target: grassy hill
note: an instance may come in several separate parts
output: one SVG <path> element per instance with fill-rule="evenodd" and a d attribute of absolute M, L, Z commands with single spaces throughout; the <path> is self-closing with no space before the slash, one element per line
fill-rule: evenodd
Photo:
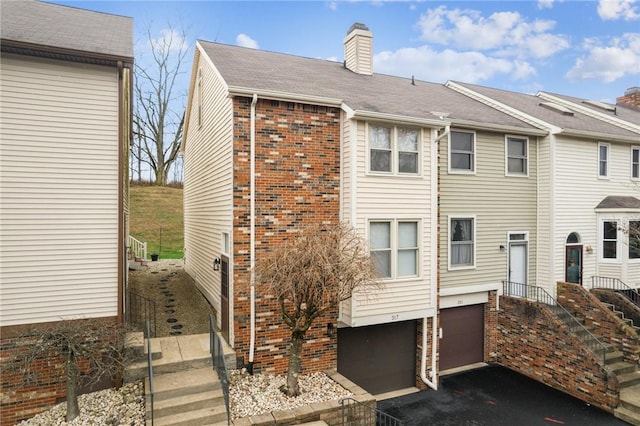
<path fill-rule="evenodd" d="M 183 258 L 184 243 L 183 232 L 184 227 L 183 212 L 183 188 L 132 185 L 130 193 L 130 233 L 134 238 L 147 243 L 149 258 L 152 253 L 158 253 L 161 259 L 176 258 Z"/>

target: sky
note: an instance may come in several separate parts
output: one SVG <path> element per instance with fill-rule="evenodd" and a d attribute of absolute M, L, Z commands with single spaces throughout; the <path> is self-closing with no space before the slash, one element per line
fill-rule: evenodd
<path fill-rule="evenodd" d="M 534 94 L 540 90 L 613 103 L 628 88 L 640 86 L 640 0 L 621 0 L 453 1 L 177 1 L 141 0 L 81 1 L 47 0 L 51 2 L 97 11 L 133 17 L 136 60 L 142 65 L 148 39 L 144 30 L 150 27 L 153 38 L 167 36 L 167 27 L 184 28 L 187 36 L 185 42 L 189 52 L 185 75 L 189 73 L 193 48 L 197 39 L 315 58 L 343 61 L 343 40 L 350 26 L 356 22 L 365 23 L 373 34 L 374 72 L 440 83 L 453 80 L 519 92 Z M 187 77 L 179 88 L 186 93 Z"/>

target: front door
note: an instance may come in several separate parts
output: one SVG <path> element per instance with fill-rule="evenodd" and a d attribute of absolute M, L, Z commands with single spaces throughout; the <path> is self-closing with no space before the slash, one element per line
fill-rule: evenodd
<path fill-rule="evenodd" d="M 221 256 L 221 332 L 226 341 L 229 342 L 229 258 L 225 256 Z"/>
<path fill-rule="evenodd" d="M 571 283 L 582 284 L 582 259 L 583 245 L 566 245 L 565 268 L 565 281 Z"/>
<path fill-rule="evenodd" d="M 509 244 L 509 275 L 508 279 L 511 285 L 510 292 L 512 296 L 522 297 L 526 295 L 527 275 L 527 244 L 522 242 L 514 243 Z"/>

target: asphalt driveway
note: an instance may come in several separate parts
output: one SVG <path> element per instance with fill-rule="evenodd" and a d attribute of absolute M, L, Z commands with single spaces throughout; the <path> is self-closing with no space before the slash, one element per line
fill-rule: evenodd
<path fill-rule="evenodd" d="M 379 409 L 404 421 L 406 426 L 418 425 L 453 426 L 500 426 L 570 425 L 583 426 L 611 426 L 628 424 L 599 409 L 586 404 L 579 400 L 503 367 L 497 366 L 489 366 L 443 377 L 438 391 L 424 391 L 404 396 L 381 401 L 377 404 Z"/>

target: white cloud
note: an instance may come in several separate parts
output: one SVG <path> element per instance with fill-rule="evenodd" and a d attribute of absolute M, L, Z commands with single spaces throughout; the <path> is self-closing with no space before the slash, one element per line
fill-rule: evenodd
<path fill-rule="evenodd" d="M 180 52 L 188 49 L 188 43 L 184 36 L 184 34 L 172 28 L 166 28 L 159 31 L 160 35 L 156 38 L 150 38 L 144 41 L 139 47 L 141 52 L 161 51 L 172 52 Z"/>
<path fill-rule="evenodd" d="M 640 33 L 627 33 L 621 37 L 612 39 L 608 45 L 604 45 L 597 39 L 589 39 L 585 40 L 584 46 L 588 51 L 587 55 L 578 59 L 572 69 L 567 72 L 566 77 L 570 80 L 596 79 L 605 82 L 612 82 L 627 75 L 640 75 Z"/>
<path fill-rule="evenodd" d="M 337 10 L 337 2 L 335 1 L 330 1 L 327 6 L 328 6 L 329 9 L 333 11 Z"/>
<path fill-rule="evenodd" d="M 479 11 L 466 9 L 449 9 L 443 5 L 435 9 L 430 9 L 420 17 L 418 24 L 422 39 L 431 43 L 452 46 L 463 49 L 471 49 L 485 51 L 494 51 L 497 55 L 524 58 L 530 57 L 541 58 L 548 57 L 569 47 L 569 43 L 565 36 L 551 33 L 556 24 L 555 21 L 543 20 L 528 21 L 517 12 L 496 12 L 485 18 Z"/>
<path fill-rule="evenodd" d="M 259 44 L 249 36 L 243 33 L 240 33 L 236 38 L 236 43 L 238 46 L 250 48 L 254 49 L 258 49 L 259 48 Z"/>
<path fill-rule="evenodd" d="M 640 14 L 637 0 L 600 0 L 598 6 L 598 13 L 603 20 L 615 20 L 622 19 L 627 21 L 640 19 Z"/>
<path fill-rule="evenodd" d="M 508 75 L 514 79 L 521 79 L 535 74 L 535 70 L 529 63 L 518 61 L 512 61 L 502 58 L 495 58 L 487 56 L 480 52 L 458 52 L 448 49 L 441 51 L 436 51 L 427 46 L 416 48 L 403 48 L 396 51 L 384 51 L 374 56 L 374 69 L 379 73 L 409 77 L 411 75 L 423 80 L 437 82 L 444 82 L 448 80 L 460 80 L 471 83 L 488 80 L 497 75 Z"/>
<path fill-rule="evenodd" d="M 538 0 L 537 4 L 539 9 L 552 8 L 554 3 L 554 0 Z"/>

